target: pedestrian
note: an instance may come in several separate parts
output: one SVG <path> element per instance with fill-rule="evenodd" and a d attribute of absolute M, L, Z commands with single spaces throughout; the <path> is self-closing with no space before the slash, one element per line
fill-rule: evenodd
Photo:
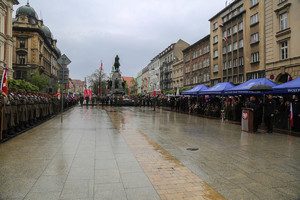
<path fill-rule="evenodd" d="M 272 133 L 273 131 L 273 123 L 275 111 L 275 108 L 276 104 L 274 100 L 273 99 L 273 95 L 271 94 L 269 94 L 267 99 L 265 103 L 265 122 L 267 126 L 267 133 Z"/>
<path fill-rule="evenodd" d="M 256 97 L 255 96 L 251 96 L 250 99 L 249 103 L 248 104 L 248 108 L 254 109 L 253 110 L 253 132 L 256 133 L 258 132 L 258 105 L 256 101 Z"/>
<path fill-rule="evenodd" d="M 296 94 L 295 99 L 293 103 L 293 114 L 294 126 L 294 130 L 296 131 L 300 131 L 300 107 L 299 96 L 297 95 Z"/>

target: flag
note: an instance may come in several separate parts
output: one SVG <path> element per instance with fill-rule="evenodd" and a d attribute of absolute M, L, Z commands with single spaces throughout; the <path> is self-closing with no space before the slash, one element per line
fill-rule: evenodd
<path fill-rule="evenodd" d="M 92 90 L 89 90 L 90 100 L 92 100 Z"/>
<path fill-rule="evenodd" d="M 137 96 L 137 89 L 135 89 L 135 96 Z"/>
<path fill-rule="evenodd" d="M 222 27 L 225 25 L 223 24 L 218 25 L 221 27 Z"/>
<path fill-rule="evenodd" d="M 3 93 L 6 97 L 8 93 L 8 89 L 7 74 L 7 68 L 4 68 L 3 71 L 1 86 L 2 93 Z"/>
<path fill-rule="evenodd" d="M 287 82 L 291 81 L 292 79 L 290 75 L 288 75 Z"/>
<path fill-rule="evenodd" d="M 228 41 L 227 37 L 224 37 L 223 40 L 227 42 Z"/>
<path fill-rule="evenodd" d="M 290 126 L 293 127 L 294 127 L 293 114 L 293 107 L 291 102 L 290 104 L 290 120 L 289 118 L 290 122 Z"/>
<path fill-rule="evenodd" d="M 59 87 L 56 95 L 59 100 L 60 100 L 61 95 L 60 90 L 60 89 Z"/>
<path fill-rule="evenodd" d="M 84 92 L 84 100 L 86 98 L 87 94 L 87 89 L 85 89 Z"/>
<path fill-rule="evenodd" d="M 128 88 L 128 98 L 130 98 L 130 88 Z"/>
<path fill-rule="evenodd" d="M 101 59 L 101 71 L 103 71 L 103 64 Z"/>
<path fill-rule="evenodd" d="M 98 97 L 100 94 L 100 88 L 98 84 Z"/>

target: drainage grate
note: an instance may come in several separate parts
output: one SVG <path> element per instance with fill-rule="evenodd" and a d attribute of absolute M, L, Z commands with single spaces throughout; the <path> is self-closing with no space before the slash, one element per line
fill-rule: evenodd
<path fill-rule="evenodd" d="M 192 151 L 198 151 L 200 149 L 198 148 L 188 148 L 185 150 Z"/>

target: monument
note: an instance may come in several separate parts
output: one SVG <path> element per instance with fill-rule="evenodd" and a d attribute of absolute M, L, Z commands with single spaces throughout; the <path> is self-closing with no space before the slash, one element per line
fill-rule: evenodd
<path fill-rule="evenodd" d="M 110 96 L 116 97 L 119 98 L 125 95 L 125 82 L 123 82 L 120 70 L 120 64 L 118 54 L 115 58 L 115 62 L 112 68 L 112 71 L 110 79 L 108 82 L 108 89 Z"/>

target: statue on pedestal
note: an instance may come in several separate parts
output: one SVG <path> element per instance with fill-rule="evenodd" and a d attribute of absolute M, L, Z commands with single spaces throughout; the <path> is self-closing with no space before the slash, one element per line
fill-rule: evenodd
<path fill-rule="evenodd" d="M 114 65 L 115 71 L 119 71 L 120 64 L 118 55 L 115 57 L 115 61 Z"/>

